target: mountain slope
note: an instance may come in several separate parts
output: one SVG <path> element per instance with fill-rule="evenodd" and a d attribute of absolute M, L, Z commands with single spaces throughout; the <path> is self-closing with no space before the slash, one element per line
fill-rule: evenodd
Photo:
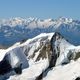
<path fill-rule="evenodd" d="M 69 65 L 69 67 L 72 67 L 74 64 L 79 65 L 77 64 L 77 60 L 78 60 L 80 56 L 79 57 L 80 51 L 80 46 L 75 46 L 71 44 L 59 33 L 43 33 L 31 39 L 28 39 L 28 40 L 24 42 L 25 41 L 17 43 L 11 47 L 7 49 L 4 50 L 0 49 L 0 65 L 2 60 L 3 62 L 4 60 L 4 59 L 9 62 L 9 63 L 13 69 L 14 70 L 12 70 L 6 74 L 6 73 L 3 74 L 5 75 L 0 75 L 0 79 L 17 80 L 36 80 L 34 79 L 38 80 L 44 78 L 46 80 L 46 77 L 48 80 L 51 78 L 47 78 L 48 76 L 48 74 L 55 76 L 55 80 L 59 80 L 58 79 L 55 75 L 58 71 L 59 70 L 55 67 L 63 66 L 60 68 L 63 68 L 65 73 L 66 68 L 67 69 L 72 69 L 65 66 Z M 22 65 L 22 69 L 21 67 L 22 72 L 21 75 L 15 75 L 17 74 L 14 69 L 15 68 L 20 66 L 21 63 Z M 63 72 L 61 76 L 61 80 L 63 80 L 62 78 L 64 77 Z M 71 63 L 72 60 L 75 63 Z M 0 69 L 0 74 L 1 74 L 1 70 L 3 69 Z M 79 67 L 75 67 L 75 69 L 77 68 Z M 58 68 L 61 70 L 63 69 Z M 55 73 L 54 72 L 53 70 L 55 70 Z M 52 78 L 54 77 L 49 76 Z M 6 58 L 4 57 L 7 56 Z M 51 70 L 52 72 L 50 72 Z M 77 72 L 76 70 L 75 72 Z M 51 74 L 53 73 L 55 74 Z"/>

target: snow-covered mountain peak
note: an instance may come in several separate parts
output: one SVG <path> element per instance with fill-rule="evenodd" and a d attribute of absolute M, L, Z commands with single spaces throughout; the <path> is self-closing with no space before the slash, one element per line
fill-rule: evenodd
<path fill-rule="evenodd" d="M 48 19 L 43 20 L 46 22 L 48 22 L 55 21 L 51 18 Z"/>
<path fill-rule="evenodd" d="M 18 25 L 22 25 L 22 22 L 26 20 L 19 17 L 15 17 L 17 18 L 4 19 L 1 20 L 0 24 L 4 26 L 12 26 L 10 27 Z"/>
<path fill-rule="evenodd" d="M 80 46 L 75 46 L 68 42 L 60 33 L 57 32 L 53 33 L 42 33 L 39 35 L 33 38 L 17 43 L 16 44 L 12 46 L 7 49 L 4 50 L 0 49 L 0 74 L 4 73 L 6 75 L 0 75 L 0 79 L 3 80 L 5 78 L 9 78 L 8 80 L 36 80 L 34 79 L 38 80 L 42 80 L 43 78 L 46 80 L 47 79 L 45 79 L 48 76 L 47 73 L 50 73 L 51 70 L 53 73 L 52 75 L 55 75 L 54 72 L 54 71 L 59 69 L 60 71 L 60 67 L 65 69 L 67 68 L 64 66 L 63 65 L 69 64 L 69 66 L 71 66 L 70 70 L 71 69 L 73 69 L 72 66 L 70 65 L 72 61 L 76 63 L 77 66 L 77 61 L 79 65 L 78 59 L 80 58 Z M 11 69 L 9 74 L 6 74 L 5 71 L 6 70 L 5 66 L 2 66 L 2 64 L 3 64 L 7 65 L 7 69 L 10 69 Z M 19 71 L 21 75 L 16 75 L 17 72 L 18 74 L 18 70 Z M 7 62 L 10 64 L 5 64 L 5 62 Z M 11 71 L 14 70 L 13 71 L 12 73 Z M 44 78 L 44 76 L 45 74 L 45 78 Z M 63 80 L 62 77 L 61 80 Z M 70 73 L 71 74 L 74 72 Z M 70 69 L 68 68 L 66 69 Z M 52 80 L 52 78 L 50 79 Z M 76 70 L 76 67 L 75 68 Z M 62 69 L 61 70 L 62 72 Z M 23 72 L 20 72 L 21 71 Z M 56 79 L 56 76 L 55 77 Z"/>
<path fill-rule="evenodd" d="M 57 19 L 56 20 L 57 24 L 66 24 L 73 23 L 73 19 L 72 18 L 60 17 Z"/>

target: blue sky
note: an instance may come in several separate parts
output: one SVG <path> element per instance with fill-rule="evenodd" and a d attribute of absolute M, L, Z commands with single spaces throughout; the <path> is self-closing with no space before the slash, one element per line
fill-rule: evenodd
<path fill-rule="evenodd" d="M 24 17 L 22 18 L 29 17 L 37 17 L 42 19 L 47 18 L 57 18 L 62 16 L 71 18 L 76 19 L 80 19 L 80 0 L 0 0 L 0 18 L 4 18 L 17 17 Z"/>

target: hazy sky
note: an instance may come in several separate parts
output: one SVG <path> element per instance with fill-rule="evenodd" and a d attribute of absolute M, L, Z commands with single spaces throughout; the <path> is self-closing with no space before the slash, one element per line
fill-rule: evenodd
<path fill-rule="evenodd" d="M 0 0 L 0 18 L 4 18 L 17 17 L 34 17 L 43 18 L 41 19 L 46 18 L 57 18 L 61 16 L 68 17 L 75 19 L 80 19 L 80 0 Z"/>

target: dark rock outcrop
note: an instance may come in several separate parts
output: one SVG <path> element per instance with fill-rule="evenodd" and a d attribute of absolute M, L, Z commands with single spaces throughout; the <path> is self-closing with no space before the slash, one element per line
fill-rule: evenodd
<path fill-rule="evenodd" d="M 3 75 L 11 71 L 15 71 L 17 75 L 18 74 L 21 74 L 22 72 L 22 64 L 21 64 L 16 67 L 12 68 L 12 67 L 8 59 L 8 54 L 6 55 L 5 56 L 1 62 L 0 63 L 0 75 Z"/>
<path fill-rule="evenodd" d="M 59 57 L 60 53 L 60 40 L 63 39 L 63 35 L 62 37 L 61 34 L 57 32 L 55 32 L 55 33 L 52 37 L 50 43 L 51 43 L 51 47 L 52 53 L 50 64 L 50 68 L 55 66 L 57 58 Z"/>
<path fill-rule="evenodd" d="M 8 61 L 4 58 L 0 63 L 0 75 L 4 75 L 6 73 L 10 72 L 12 70 L 11 66 Z"/>
<path fill-rule="evenodd" d="M 80 80 L 80 77 L 78 77 L 74 80 Z"/>
<path fill-rule="evenodd" d="M 46 70 L 53 68 L 55 66 L 57 58 L 59 57 L 60 53 L 60 42 L 62 38 L 63 40 L 63 36 L 61 36 L 61 34 L 56 32 L 52 37 L 50 41 L 44 44 L 47 44 L 43 46 L 40 52 L 41 52 L 38 57 L 43 57 L 44 54 L 46 56 L 44 57 L 45 59 L 48 54 L 49 66 L 45 71 L 40 74 L 41 75 L 37 77 L 36 80 L 41 80 L 44 76 L 42 75 L 46 72 L 48 71 Z M 55 44 L 58 43 L 57 45 Z M 47 51 L 47 55 L 46 53 Z"/>

